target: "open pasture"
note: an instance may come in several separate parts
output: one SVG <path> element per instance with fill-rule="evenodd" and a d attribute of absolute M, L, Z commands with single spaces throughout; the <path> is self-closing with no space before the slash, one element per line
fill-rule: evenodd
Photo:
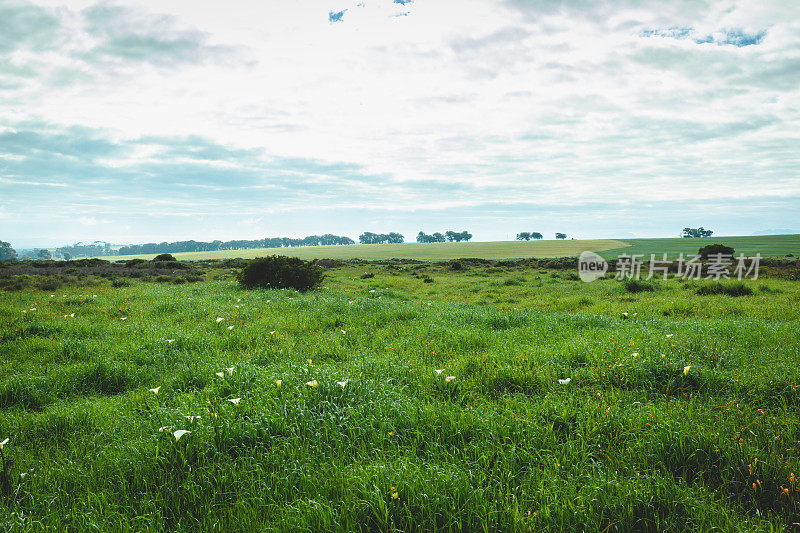
<path fill-rule="evenodd" d="M 772 235 L 770 236 L 716 237 L 701 239 L 668 238 L 663 239 L 546 240 L 530 241 L 456 242 L 421 244 L 415 243 L 371 245 L 324 246 L 277 248 L 174 253 L 175 258 L 182 260 L 197 260 L 259 257 L 276 254 L 294 256 L 305 260 L 320 259 L 353 259 L 372 260 L 405 259 L 436 261 L 465 258 L 500 259 L 546 258 L 576 256 L 585 251 L 594 251 L 608 259 L 616 258 L 620 254 L 644 254 L 645 260 L 655 253 L 658 259 L 665 252 L 671 260 L 677 259 L 679 253 L 696 254 L 699 248 L 709 244 L 720 243 L 734 247 L 737 253 L 753 256 L 758 252 L 764 257 L 785 257 L 788 253 L 795 257 L 800 256 L 800 235 Z M 102 257 L 109 260 L 138 258 L 152 259 L 156 254 L 148 255 L 112 256 Z"/>
<path fill-rule="evenodd" d="M 457 270 L 446 264 L 361 264 L 329 269 L 323 288 L 311 292 L 243 290 L 227 274 L 180 285 L 139 282 L 114 288 L 108 280 L 49 291 L 0 292 L 0 436 L 4 465 L 0 522 L 6 530 L 168 529 L 173 530 L 377 531 L 710 530 L 759 531 L 796 528 L 800 520 L 800 364 L 800 288 L 796 282 L 770 278 L 744 282 L 753 294 L 738 297 L 698 294 L 703 282 L 661 281 L 637 293 L 612 279 L 582 284 L 573 272 L 465 263 Z"/>

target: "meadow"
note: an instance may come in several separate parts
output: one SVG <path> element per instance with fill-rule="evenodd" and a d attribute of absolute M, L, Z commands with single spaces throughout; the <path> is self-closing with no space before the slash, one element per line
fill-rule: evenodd
<path fill-rule="evenodd" d="M 212 251 L 208 252 L 186 252 L 173 254 L 177 259 L 189 261 L 240 258 L 248 259 L 276 254 L 294 256 L 305 260 L 320 259 L 331 259 L 346 260 L 353 259 L 370 260 L 407 259 L 433 261 L 467 258 L 502 259 L 545 258 L 576 256 L 585 250 L 597 252 L 607 259 L 615 258 L 620 254 L 643 254 L 646 260 L 654 253 L 658 259 L 666 252 L 670 260 L 677 259 L 679 253 L 696 254 L 699 247 L 710 244 L 719 243 L 734 247 L 737 254 L 742 253 L 749 257 L 759 253 L 764 257 L 800 257 L 800 235 L 770 235 L 758 236 L 714 237 L 702 239 L 667 238 L 657 239 L 542 240 L 532 241 L 453 242 L 421 244 L 415 243 L 372 245 L 323 246 Z M 109 256 L 102 257 L 111 261 L 135 258 L 152 259 L 156 254 L 145 255 Z"/>
<path fill-rule="evenodd" d="M 709 294 L 709 281 L 657 280 L 640 287 L 609 278 L 582 284 L 572 270 L 543 269 L 524 263 L 462 263 L 348 263 L 330 266 L 321 288 L 307 292 L 241 289 L 228 267 L 207 271 L 200 281 L 177 284 L 95 278 L 49 290 L 0 291 L 0 436 L 2 459 L 0 522 L 4 530 L 34 530 L 463 531 L 790 530 L 800 528 L 800 284 L 776 277 L 745 281 L 743 295 Z"/>

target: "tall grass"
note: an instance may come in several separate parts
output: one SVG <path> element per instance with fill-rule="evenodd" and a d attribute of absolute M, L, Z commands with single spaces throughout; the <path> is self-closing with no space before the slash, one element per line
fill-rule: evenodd
<path fill-rule="evenodd" d="M 63 288 L 54 293 L 29 290 L 0 296 L 0 441 L 9 438 L 2 451 L 9 463 L 0 512 L 4 529 L 114 529 L 336 531 L 742 530 L 791 529 L 800 519 L 799 455 L 798 285 L 766 279 L 756 296 L 734 300 L 709 298 L 667 280 L 654 292 L 628 293 L 613 282 L 581 283 L 535 270 L 432 267 L 407 270 L 359 265 L 330 271 L 324 289 L 302 294 L 287 290 L 243 290 L 230 280 L 172 285 L 133 283 L 126 287 Z M 680 305 L 694 310 L 692 314 L 664 313 Z M 436 278 L 432 285 L 415 276 L 422 272 Z"/>

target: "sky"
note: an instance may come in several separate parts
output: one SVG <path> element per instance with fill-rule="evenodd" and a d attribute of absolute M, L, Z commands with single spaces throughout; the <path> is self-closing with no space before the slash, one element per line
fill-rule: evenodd
<path fill-rule="evenodd" d="M 246 239 L 331 233 L 356 237 L 362 232 L 399 232 L 412 242 L 418 231 L 469 230 L 477 241 L 511 239 L 520 231 L 563 232 L 575 238 L 678 237 L 682 228 L 703 226 L 719 235 L 743 235 L 774 228 L 800 227 L 800 1 L 515 0 L 348 0 L 281 2 L 270 0 L 152 0 L 100 2 L 93 0 L 0 0 L 0 238 L 20 249 L 101 240 L 118 244 L 183 240 Z"/>

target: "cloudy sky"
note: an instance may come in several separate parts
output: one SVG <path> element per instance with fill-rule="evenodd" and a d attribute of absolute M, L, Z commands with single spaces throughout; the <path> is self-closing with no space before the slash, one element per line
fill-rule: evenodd
<path fill-rule="evenodd" d="M 400 231 L 411 241 L 418 231 L 470 230 L 477 240 L 505 239 L 520 231 L 563 232 L 579 238 L 677 235 L 684 226 L 704 226 L 726 235 L 800 226 L 800 3 L 786 0 L 651 2 L 646 0 L 572 1 L 381 0 L 267 1 L 140 0 L 132 3 L 85 0 L 0 0 L 0 238 L 17 247 L 48 246 L 97 239 L 118 243 L 245 238 Z"/>

